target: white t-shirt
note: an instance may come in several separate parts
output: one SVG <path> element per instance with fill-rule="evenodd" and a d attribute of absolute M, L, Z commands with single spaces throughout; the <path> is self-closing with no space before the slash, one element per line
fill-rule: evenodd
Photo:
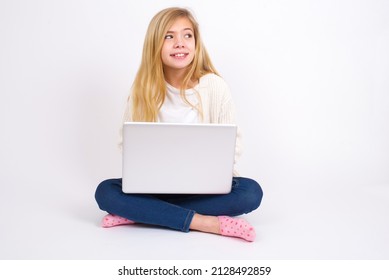
<path fill-rule="evenodd" d="M 185 102 L 181 97 L 179 89 L 175 88 L 169 84 L 167 84 L 167 93 L 163 104 L 159 112 L 158 117 L 158 122 L 175 123 L 199 123 L 199 115 L 197 110 Z M 189 89 L 185 91 L 185 95 L 189 102 L 195 106 L 197 106 L 199 102 L 195 91 L 196 87 L 193 89 Z"/>

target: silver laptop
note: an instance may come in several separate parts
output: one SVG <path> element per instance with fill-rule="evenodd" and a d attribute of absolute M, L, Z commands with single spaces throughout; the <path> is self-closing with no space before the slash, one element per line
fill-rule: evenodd
<path fill-rule="evenodd" d="M 235 125 L 223 124 L 181 124 L 161 123 L 125 122 L 123 128 L 123 151 L 122 190 L 126 193 L 205 194 L 221 194 L 230 192 L 232 183 L 234 158 L 237 129 Z"/>

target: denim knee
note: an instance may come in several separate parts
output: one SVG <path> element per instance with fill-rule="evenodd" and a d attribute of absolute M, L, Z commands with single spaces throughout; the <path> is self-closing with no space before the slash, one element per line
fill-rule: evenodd
<path fill-rule="evenodd" d="M 100 183 L 97 188 L 95 192 L 95 199 L 98 205 L 101 210 L 106 210 L 107 208 L 107 202 L 112 201 L 112 197 L 115 191 L 120 180 L 121 179 L 107 179 Z"/>
<path fill-rule="evenodd" d="M 241 178 L 238 178 L 236 186 L 237 187 L 241 189 L 240 198 L 239 204 L 243 206 L 244 208 L 243 212 L 248 213 L 256 209 L 260 206 L 262 200 L 263 194 L 263 192 L 261 186 L 254 180 L 249 178 L 245 178 L 239 177 Z"/>

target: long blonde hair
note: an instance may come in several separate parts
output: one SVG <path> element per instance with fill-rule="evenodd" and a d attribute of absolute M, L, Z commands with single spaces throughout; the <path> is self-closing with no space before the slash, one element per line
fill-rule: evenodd
<path fill-rule="evenodd" d="M 188 66 L 188 70 L 180 88 L 181 96 L 187 104 L 188 102 L 184 93 L 191 81 L 196 81 L 206 74 L 211 73 L 218 74 L 212 63 L 208 54 L 203 44 L 200 36 L 198 23 L 190 11 L 182 8 L 173 7 L 162 10 L 153 17 L 149 25 L 145 38 L 141 63 L 133 84 L 130 97 L 131 103 L 132 121 L 140 121 L 153 122 L 157 121 L 159 111 L 165 99 L 167 89 L 164 77 L 163 66 L 161 56 L 161 52 L 166 33 L 173 24 L 175 20 L 181 17 L 186 17 L 192 23 L 193 27 L 195 42 L 195 54 L 192 63 Z M 200 101 L 200 107 L 196 107 L 202 115 Z"/>

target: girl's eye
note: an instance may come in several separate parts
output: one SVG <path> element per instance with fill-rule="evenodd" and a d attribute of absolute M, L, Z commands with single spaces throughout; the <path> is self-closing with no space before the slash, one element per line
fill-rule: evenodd
<path fill-rule="evenodd" d="M 193 36 L 193 35 L 189 33 L 185 35 L 185 38 L 192 38 Z"/>
<path fill-rule="evenodd" d="M 165 36 L 165 39 L 172 39 L 173 37 L 173 36 L 168 34 L 168 35 Z"/>

